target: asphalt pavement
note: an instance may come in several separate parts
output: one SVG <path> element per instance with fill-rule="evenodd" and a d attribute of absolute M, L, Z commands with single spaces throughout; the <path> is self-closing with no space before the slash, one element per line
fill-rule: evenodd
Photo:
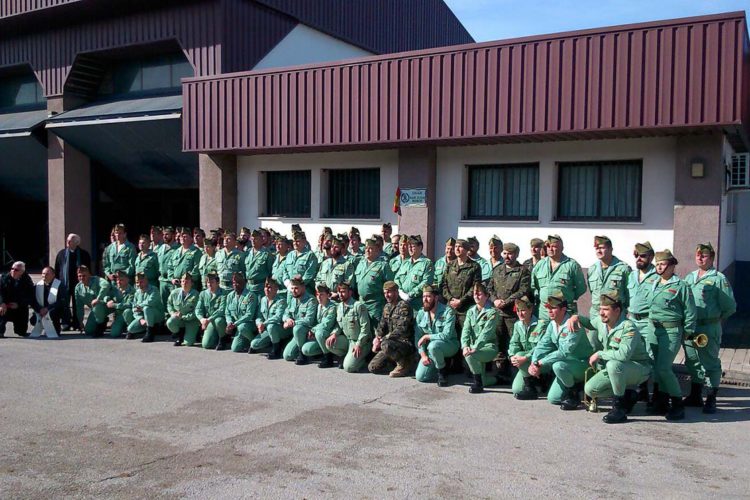
<path fill-rule="evenodd" d="M 564 412 L 543 400 L 524 402 L 514 400 L 507 387 L 491 388 L 484 394 L 469 395 L 466 377 L 452 376 L 453 386 L 443 389 L 408 378 L 355 374 L 280 361 L 270 361 L 261 356 L 172 346 L 167 340 L 151 344 L 121 339 L 89 339 L 75 334 L 58 341 L 24 339 L 10 336 L 0 340 L 0 498 L 242 498 L 495 498 L 520 497 L 589 498 L 747 498 L 750 490 L 750 388 L 722 387 L 717 415 L 707 416 L 691 408 L 685 421 L 673 423 L 646 414 L 641 402 L 627 424 L 607 425 L 601 422 L 602 413 Z"/>

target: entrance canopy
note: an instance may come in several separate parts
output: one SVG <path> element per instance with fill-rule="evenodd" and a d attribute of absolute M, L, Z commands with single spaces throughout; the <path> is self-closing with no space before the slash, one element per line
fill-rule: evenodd
<path fill-rule="evenodd" d="M 37 131 L 41 130 L 47 117 L 47 109 L 0 114 L 0 192 L 15 198 L 43 201 L 47 199 L 47 187 L 46 179 L 47 157 L 46 147 L 39 138 Z"/>

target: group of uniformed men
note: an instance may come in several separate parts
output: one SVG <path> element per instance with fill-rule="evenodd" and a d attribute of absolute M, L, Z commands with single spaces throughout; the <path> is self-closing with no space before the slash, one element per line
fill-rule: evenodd
<path fill-rule="evenodd" d="M 465 363 L 471 373 L 470 393 L 505 380 L 518 400 L 535 399 L 546 392 L 547 400 L 565 410 L 580 408 L 582 392 L 590 398 L 613 397 L 612 409 L 602 419 L 608 423 L 624 422 L 637 401 L 647 401 L 648 411 L 674 421 L 684 418 L 684 406 L 700 406 L 706 414 L 715 412 L 722 367 L 718 356 L 723 322 L 737 309 L 728 279 L 713 267 L 715 252 L 710 243 L 697 245 L 695 257 L 698 270 L 681 279 L 674 273 L 677 261 L 669 250 L 655 252 L 650 243 L 637 243 L 634 250 L 636 270 L 614 256 L 611 239 L 598 235 L 593 242 L 597 260 L 585 278 L 579 263 L 564 254 L 563 240 L 558 234 L 530 241 L 531 258 L 520 264 L 518 246 L 494 236 L 489 240 L 489 261 L 478 255 L 477 238 L 447 239 L 444 256 L 433 262 L 424 255 L 421 236 L 392 235 L 391 224 L 383 224 L 382 231 L 363 242 L 356 227 L 347 234 L 335 234 L 326 227 L 313 251 L 299 225 L 293 228 L 292 240 L 266 229 L 242 229 L 239 235 L 218 229 L 208 236 L 200 229 L 153 227 L 150 235 L 140 235 L 136 251 L 122 225 L 115 226 L 103 259 L 104 278 L 93 276 L 86 266 L 79 267 L 76 291 L 77 316 L 83 325 L 84 307 L 91 308 L 84 332 L 96 336 L 105 334 L 109 315 L 113 316 L 111 336 L 143 334 L 142 342 L 152 342 L 159 324 L 165 324 L 180 347 L 200 342 L 203 348 L 253 353 L 266 352 L 269 359 L 285 359 L 302 365 L 319 356 L 321 369 L 336 365 L 350 373 L 367 366 L 370 371 L 401 378 L 415 372 L 416 380 L 447 386 L 449 370 L 462 371 Z M 684 398 L 671 364 L 682 347 L 692 382 L 689 396 Z M 592 306 L 587 317 L 577 311 L 575 303 L 589 288 Z M 650 398 L 648 380 L 654 381 Z"/>

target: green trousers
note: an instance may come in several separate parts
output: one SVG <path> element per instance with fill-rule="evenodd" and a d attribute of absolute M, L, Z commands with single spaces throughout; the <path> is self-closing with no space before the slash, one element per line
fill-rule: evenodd
<path fill-rule="evenodd" d="M 647 380 L 651 373 L 651 365 L 634 361 L 619 361 L 611 360 L 606 362 L 606 366 L 591 377 L 587 381 L 584 388 L 585 393 L 591 397 L 605 397 L 614 396 L 619 397 L 623 396 L 628 386 L 635 386 Z"/>
<path fill-rule="evenodd" d="M 497 346 L 493 344 L 486 344 L 478 349 L 471 355 L 464 358 L 472 374 L 477 375 L 482 375 L 483 386 L 490 386 L 497 383 L 496 377 L 486 374 L 486 363 L 495 359 L 499 351 Z"/>
<path fill-rule="evenodd" d="M 220 339 L 226 335 L 226 322 L 223 316 L 209 321 L 205 330 L 204 331 L 202 339 L 202 347 L 206 349 L 215 349 Z"/>
<path fill-rule="evenodd" d="M 513 395 L 520 393 L 523 389 L 524 385 L 524 377 L 529 377 L 528 369 L 531 363 L 529 355 L 529 359 L 517 368 L 517 372 L 513 380 L 511 388 Z"/>
<path fill-rule="evenodd" d="M 257 351 L 261 351 L 270 348 L 272 344 L 279 343 L 288 338 L 291 337 L 292 333 L 291 329 L 285 329 L 280 325 L 272 324 L 274 325 L 268 325 L 264 331 L 253 339 L 250 347 Z"/>
<path fill-rule="evenodd" d="M 311 330 L 305 326 L 299 325 L 295 325 L 292 330 L 293 341 L 289 343 L 284 351 L 284 359 L 289 360 L 295 360 L 301 351 L 305 355 L 316 355 L 322 353 L 316 339 L 309 339 L 308 335 Z"/>
<path fill-rule="evenodd" d="M 132 313 L 134 318 L 128 325 L 127 330 L 128 333 L 141 333 L 146 330 L 146 326 L 140 324 L 140 319 L 145 318 L 147 323 L 147 326 L 152 327 L 164 321 L 164 319 L 160 310 L 149 307 L 145 307 L 141 315 L 136 316 L 136 313 Z"/>
<path fill-rule="evenodd" d="M 120 311 L 114 311 L 114 318 L 113 322 L 111 326 L 110 336 L 115 338 L 120 336 L 127 331 L 127 327 L 134 319 L 132 309 L 127 309 Z"/>
<path fill-rule="evenodd" d="M 672 397 L 681 397 L 682 394 L 679 382 L 673 371 L 673 363 L 678 353 L 683 341 L 683 333 L 682 328 L 678 327 L 668 328 L 661 328 L 652 327 L 649 332 L 649 342 L 654 358 L 654 382 L 659 384 L 660 391 L 668 393 Z"/>
<path fill-rule="evenodd" d="M 359 357 L 354 356 L 353 349 L 348 338 L 342 332 L 336 335 L 336 341 L 332 348 L 328 349 L 325 345 L 325 341 L 323 338 L 322 346 L 320 340 L 319 345 L 324 353 L 330 352 L 336 356 L 344 356 L 343 369 L 349 373 L 354 373 L 358 372 L 366 365 L 367 357 L 372 347 L 371 341 L 364 342 L 360 343 L 361 349 L 361 353 Z"/>
<path fill-rule="evenodd" d="M 107 313 L 108 311 L 106 305 L 101 301 L 91 308 L 88 304 L 90 310 L 88 317 L 85 323 L 84 330 L 85 334 L 92 335 L 96 332 L 97 326 L 107 321 Z M 84 325 L 83 318 L 83 307 L 79 305 L 79 323 Z"/>
<path fill-rule="evenodd" d="M 696 332 L 706 334 L 708 338 L 708 343 L 705 347 L 701 348 L 694 347 L 692 340 L 687 340 L 682 343 L 685 351 L 685 364 L 691 376 L 692 383 L 701 384 L 705 384 L 711 388 L 718 388 L 720 383 L 722 370 L 719 356 L 722 333 L 721 323 L 698 326 Z"/>
<path fill-rule="evenodd" d="M 170 332 L 177 334 L 183 327 L 185 330 L 183 345 L 191 346 L 195 344 L 200 328 L 200 323 L 197 318 L 187 321 L 181 318 L 171 316 L 166 320 L 166 325 Z"/>
<path fill-rule="evenodd" d="M 252 341 L 257 334 L 257 330 L 254 323 L 243 323 L 237 327 L 236 332 L 231 347 L 232 352 L 246 352 L 249 350 Z"/>
<path fill-rule="evenodd" d="M 552 370 L 555 374 L 555 378 L 547 394 L 547 398 L 550 403 L 557 405 L 562 401 L 566 389 L 572 388 L 576 383 L 583 382 L 586 369 L 588 368 L 587 362 L 583 360 L 573 359 L 565 359 L 555 362 L 552 366 Z"/>
<path fill-rule="evenodd" d="M 438 370 L 446 366 L 445 359 L 450 358 L 458 353 L 460 346 L 458 340 L 454 338 L 448 341 L 438 340 L 431 340 L 427 345 L 427 355 L 431 362 L 430 364 L 425 366 L 420 360 L 418 361 L 415 376 L 416 380 L 420 382 L 434 382 L 437 378 Z"/>
<path fill-rule="evenodd" d="M 160 279 L 159 285 L 159 289 L 162 302 L 165 306 L 168 302 L 169 297 L 172 291 L 175 289 L 175 285 L 169 282 L 161 281 Z M 166 311 L 165 314 L 166 316 Z"/>

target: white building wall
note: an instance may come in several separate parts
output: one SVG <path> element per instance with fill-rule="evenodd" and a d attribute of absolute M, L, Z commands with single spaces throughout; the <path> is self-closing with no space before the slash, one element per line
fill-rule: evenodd
<path fill-rule="evenodd" d="M 392 212 L 394 194 L 397 187 L 398 171 L 398 150 L 384 150 L 382 151 L 367 151 L 301 154 L 245 156 L 238 157 L 238 226 L 273 228 L 283 234 L 291 235 L 291 224 L 299 223 L 310 241 L 316 241 L 324 226 L 330 226 L 335 233 L 346 232 L 353 226 L 359 227 L 363 239 L 374 233 L 380 233 L 381 225 L 386 222 L 391 222 L 394 226 L 394 235 L 397 231 L 397 215 Z M 322 198 L 321 182 L 323 177 L 322 169 L 347 168 L 376 168 L 380 168 L 380 217 L 376 219 L 327 219 L 322 217 L 324 204 Z M 281 170 L 311 170 L 311 218 L 302 218 L 262 217 L 264 196 L 260 172 Z"/>
<path fill-rule="evenodd" d="M 521 260 L 529 257 L 528 247 L 530 239 L 537 237 L 544 239 L 550 234 L 560 234 L 565 242 L 565 253 L 586 268 L 596 260 L 593 251 L 593 237 L 604 233 L 612 239 L 616 255 L 632 264 L 632 250 L 635 242 L 650 241 L 656 250 L 673 247 L 673 234 L 676 145 L 674 138 L 639 139 L 607 140 L 438 148 L 436 235 L 438 246 L 449 237 L 455 235 L 461 237 L 476 236 L 480 242 L 480 254 L 487 256 L 489 237 L 496 233 L 502 240 L 516 242 L 521 248 Z M 637 223 L 611 222 L 554 222 L 556 202 L 557 174 L 556 161 L 620 160 L 642 158 L 643 166 L 642 221 Z M 463 215 L 467 197 L 467 185 L 466 164 L 540 162 L 539 190 L 539 219 L 535 221 L 466 221 Z"/>
<path fill-rule="evenodd" d="M 372 55 L 372 53 L 302 24 L 298 24 L 263 58 L 254 66 L 254 70 L 341 60 Z"/>
<path fill-rule="evenodd" d="M 750 191 L 742 191 L 736 193 L 737 211 L 737 223 L 735 224 L 736 240 L 735 260 L 742 261 L 746 262 L 750 261 Z"/>
<path fill-rule="evenodd" d="M 726 269 L 736 260 L 737 240 L 737 222 L 728 222 L 728 218 L 730 210 L 734 210 L 729 205 L 729 197 L 734 197 L 734 203 L 737 204 L 737 193 L 729 193 L 723 192 L 721 200 L 721 224 L 719 236 L 718 261 L 716 267 L 722 271 Z M 725 138 L 723 149 L 724 165 L 731 165 L 731 156 L 735 151 Z M 717 242 L 711 242 L 715 247 Z M 735 213 L 739 219 L 739 213 L 735 212 Z"/>

